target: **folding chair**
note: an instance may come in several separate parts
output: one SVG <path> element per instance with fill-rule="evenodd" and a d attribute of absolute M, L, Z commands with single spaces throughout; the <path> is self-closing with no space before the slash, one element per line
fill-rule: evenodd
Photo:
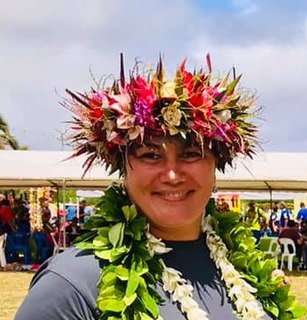
<path fill-rule="evenodd" d="M 7 247 L 6 245 L 7 260 L 10 262 L 18 261 L 16 260 L 19 258 L 19 254 L 23 254 L 24 264 L 29 265 L 31 262 L 30 248 L 29 241 L 30 236 L 31 235 L 18 232 L 16 232 L 7 235 Z"/>
<path fill-rule="evenodd" d="M 282 251 L 281 258 L 281 264 L 280 268 L 283 269 L 285 260 L 287 260 L 287 266 L 289 271 L 292 271 L 293 267 L 293 260 L 296 255 L 296 250 L 295 243 L 292 239 L 288 238 L 279 238 L 279 242 L 281 246 L 281 253 Z"/>
<path fill-rule="evenodd" d="M 270 242 L 268 250 L 265 251 L 266 256 L 270 258 L 272 258 L 276 260 L 276 264 L 278 261 L 278 255 L 280 254 L 281 250 L 279 242 L 277 237 L 270 237 Z"/>
<path fill-rule="evenodd" d="M 5 267 L 7 263 L 6 264 L 6 259 L 5 252 L 6 242 L 7 234 L 5 233 L 1 235 L 0 236 L 0 267 Z"/>

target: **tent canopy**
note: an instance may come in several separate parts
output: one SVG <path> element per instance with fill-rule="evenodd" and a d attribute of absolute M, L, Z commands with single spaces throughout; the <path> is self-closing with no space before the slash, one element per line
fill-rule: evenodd
<path fill-rule="evenodd" d="M 65 188 L 99 189 L 103 189 L 113 181 L 119 181 L 118 174 L 108 175 L 107 171 L 101 166 L 95 166 L 88 171 L 86 175 L 82 178 L 84 170 L 81 165 L 85 162 L 85 157 L 71 158 L 71 151 L 20 151 L 2 150 L 0 153 L 0 188 L 12 188 L 35 187 L 49 186 Z M 217 186 L 218 190 L 259 190 L 302 191 L 307 191 L 307 153 L 275 153 L 262 153 L 254 157 L 254 159 L 237 159 L 234 163 L 233 168 L 228 167 L 225 173 L 217 172 Z"/>

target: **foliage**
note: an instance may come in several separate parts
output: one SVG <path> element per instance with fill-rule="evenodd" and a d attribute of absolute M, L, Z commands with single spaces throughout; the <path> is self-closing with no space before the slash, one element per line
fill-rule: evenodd
<path fill-rule="evenodd" d="M 20 147 L 19 143 L 18 142 L 15 138 L 15 137 L 11 135 L 8 124 L 6 122 L 2 116 L 0 114 L 0 150 L 9 147 L 14 150 L 24 150 L 28 148 L 24 147 Z"/>
<path fill-rule="evenodd" d="M 245 227 L 240 221 L 242 216 L 238 213 L 233 212 L 223 213 L 215 213 L 213 218 L 215 230 L 223 240 L 230 251 L 229 260 L 242 275 L 247 282 L 257 289 L 256 296 L 261 302 L 265 311 L 275 319 L 296 319 L 301 317 L 306 313 L 306 309 L 296 303 L 295 298 L 290 291 L 290 285 L 282 283 L 284 280 L 282 276 L 276 277 L 272 276 L 273 271 L 277 268 L 276 261 L 272 259 L 265 258 L 264 253 L 256 248 L 255 240 L 250 229 Z"/>
<path fill-rule="evenodd" d="M 144 231 L 146 228 L 146 219 L 138 214 L 135 205 L 131 205 L 130 201 L 119 186 L 113 185 L 106 190 L 105 194 L 97 205 L 98 210 L 86 223 L 85 228 L 92 230 L 87 234 L 82 236 L 79 240 L 77 247 L 83 249 L 91 249 L 98 258 L 103 260 L 104 266 L 101 272 L 101 277 L 98 284 L 99 292 L 97 303 L 98 307 L 102 312 L 101 319 L 123 319 L 127 320 L 138 319 L 157 319 L 159 311 L 158 305 L 161 301 L 161 299 L 154 289 L 157 282 L 161 279 L 163 266 L 157 257 L 150 254 L 148 248 L 148 240 Z"/>

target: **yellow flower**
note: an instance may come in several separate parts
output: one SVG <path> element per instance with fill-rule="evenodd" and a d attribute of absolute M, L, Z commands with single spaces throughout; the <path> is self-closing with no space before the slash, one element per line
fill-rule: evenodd
<path fill-rule="evenodd" d="M 165 82 L 162 87 L 161 90 L 161 96 L 164 98 L 172 98 L 176 97 L 175 88 L 175 83 L 173 82 Z"/>
<path fill-rule="evenodd" d="M 180 109 L 178 108 L 179 104 L 173 104 L 166 107 L 162 108 L 161 112 L 164 120 L 168 126 L 173 127 L 179 126 L 180 124 L 181 119 L 182 115 Z"/>

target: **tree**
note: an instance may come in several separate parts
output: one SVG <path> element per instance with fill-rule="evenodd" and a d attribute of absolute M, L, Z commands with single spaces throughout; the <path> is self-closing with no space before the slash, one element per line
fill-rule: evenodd
<path fill-rule="evenodd" d="M 0 114 L 0 150 L 2 150 L 6 148 L 8 145 L 11 149 L 16 150 L 17 150 L 21 149 L 18 142 L 15 138 L 15 137 L 11 135 L 8 124 L 6 122 L 2 116 Z"/>

